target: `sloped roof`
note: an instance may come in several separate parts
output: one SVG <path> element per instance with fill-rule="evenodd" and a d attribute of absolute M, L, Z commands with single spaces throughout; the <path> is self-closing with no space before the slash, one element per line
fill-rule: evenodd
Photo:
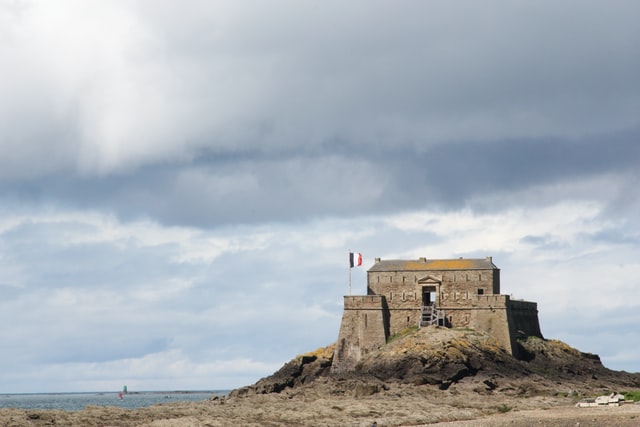
<path fill-rule="evenodd" d="M 460 258 L 456 259 L 431 259 L 421 258 L 417 260 L 384 260 L 376 259 L 376 263 L 367 271 L 372 272 L 397 271 L 429 271 L 456 270 L 498 269 L 493 263 L 491 257 L 485 257 L 487 258 L 471 259 Z"/>

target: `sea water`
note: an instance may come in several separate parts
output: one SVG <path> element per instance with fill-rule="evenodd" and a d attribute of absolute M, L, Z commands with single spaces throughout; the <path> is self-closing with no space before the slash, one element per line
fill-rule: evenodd
<path fill-rule="evenodd" d="M 0 408 L 47 409 L 56 409 L 72 411 L 81 410 L 88 406 L 110 406 L 134 409 L 164 403 L 187 401 L 207 401 L 213 396 L 225 396 L 228 391 L 174 391 L 170 392 L 150 391 L 147 392 L 131 392 L 120 396 L 119 392 L 71 393 L 27 394 L 0 394 Z"/>

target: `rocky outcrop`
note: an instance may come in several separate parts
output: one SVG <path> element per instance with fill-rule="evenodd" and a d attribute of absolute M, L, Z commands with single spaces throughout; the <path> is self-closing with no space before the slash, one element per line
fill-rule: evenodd
<path fill-rule="evenodd" d="M 313 352 L 300 355 L 288 362 L 280 369 L 272 375 L 262 379 L 252 386 L 248 386 L 233 390 L 230 394 L 230 397 L 240 397 L 253 394 L 257 394 L 278 393 L 286 389 L 299 387 L 313 383 L 319 379 L 328 376 L 332 361 L 335 345 L 330 346 L 319 349 Z"/>
<path fill-rule="evenodd" d="M 352 371 L 333 375 L 330 371 L 334 345 L 295 358 L 272 375 L 259 381 L 254 385 L 235 390 L 230 395 L 239 397 L 249 395 L 300 391 L 314 387 L 314 393 L 343 394 L 352 396 L 373 394 L 386 390 L 391 383 L 406 386 L 423 386 L 446 391 L 454 385 L 458 390 L 479 393 L 502 393 L 526 395 L 555 392 L 588 394 L 590 390 L 597 391 L 625 387 L 640 388 L 640 374 L 612 371 L 603 366 L 598 356 L 581 352 L 560 341 L 531 337 L 518 341 L 520 358 L 515 358 L 488 334 L 467 329 L 463 330 L 435 327 L 407 331 L 361 359 Z"/>

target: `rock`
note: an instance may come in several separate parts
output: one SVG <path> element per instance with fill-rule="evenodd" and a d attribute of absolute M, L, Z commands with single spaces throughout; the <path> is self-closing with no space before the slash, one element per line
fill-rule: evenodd
<path fill-rule="evenodd" d="M 518 341 L 521 358 L 517 359 L 507 352 L 488 334 L 471 330 L 457 330 L 439 327 L 426 327 L 409 333 L 366 355 L 357 363 L 353 371 L 331 375 L 330 370 L 334 345 L 299 356 L 284 365 L 280 370 L 250 386 L 234 390 L 230 396 L 243 397 L 259 394 L 281 393 L 286 390 L 297 390 L 303 393 L 311 393 L 315 396 L 332 395 L 370 396 L 380 392 L 382 384 L 402 384 L 414 387 L 431 387 L 443 391 L 469 383 L 469 389 L 476 393 L 502 393 L 529 396 L 557 391 L 559 382 L 576 393 L 608 384 L 615 384 L 630 387 L 640 387 L 640 375 L 612 371 L 604 367 L 597 355 L 581 352 L 560 341 L 529 337 Z M 499 378 L 508 379 L 509 386 L 501 388 L 497 383 Z M 350 383 L 350 379 L 360 383 Z M 597 377 L 599 384 L 593 382 Z"/>
<path fill-rule="evenodd" d="M 487 386 L 487 390 L 491 391 L 497 388 L 497 384 L 494 382 L 490 380 L 484 380 L 483 383 Z"/>
<path fill-rule="evenodd" d="M 376 384 L 359 383 L 354 387 L 353 397 L 358 398 L 367 397 L 365 396 L 370 396 L 379 392 L 381 388 Z"/>

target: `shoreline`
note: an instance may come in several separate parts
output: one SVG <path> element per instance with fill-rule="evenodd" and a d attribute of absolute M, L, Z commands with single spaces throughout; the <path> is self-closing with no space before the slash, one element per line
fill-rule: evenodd
<path fill-rule="evenodd" d="M 130 409 L 114 406 L 90 406 L 78 411 L 0 408 L 0 424 L 21 427 L 60 425 L 95 427 L 116 425 L 122 427 L 187 427 L 239 425 L 246 426 L 325 426 L 329 427 L 348 426 L 369 427 L 375 420 L 379 427 L 408 425 L 419 426 L 439 425 L 457 427 L 485 426 L 526 427 L 541 421 L 546 425 L 574 427 L 578 422 L 582 426 L 616 425 L 622 427 L 640 427 L 640 404 L 627 403 L 620 406 L 575 408 L 576 398 L 544 395 L 523 397 L 519 396 L 471 394 L 457 391 L 439 392 L 419 387 L 410 392 L 405 388 L 391 387 L 387 392 L 365 397 L 319 394 L 311 390 L 240 397 L 224 397 L 201 402 L 174 401 L 142 408 Z"/>

